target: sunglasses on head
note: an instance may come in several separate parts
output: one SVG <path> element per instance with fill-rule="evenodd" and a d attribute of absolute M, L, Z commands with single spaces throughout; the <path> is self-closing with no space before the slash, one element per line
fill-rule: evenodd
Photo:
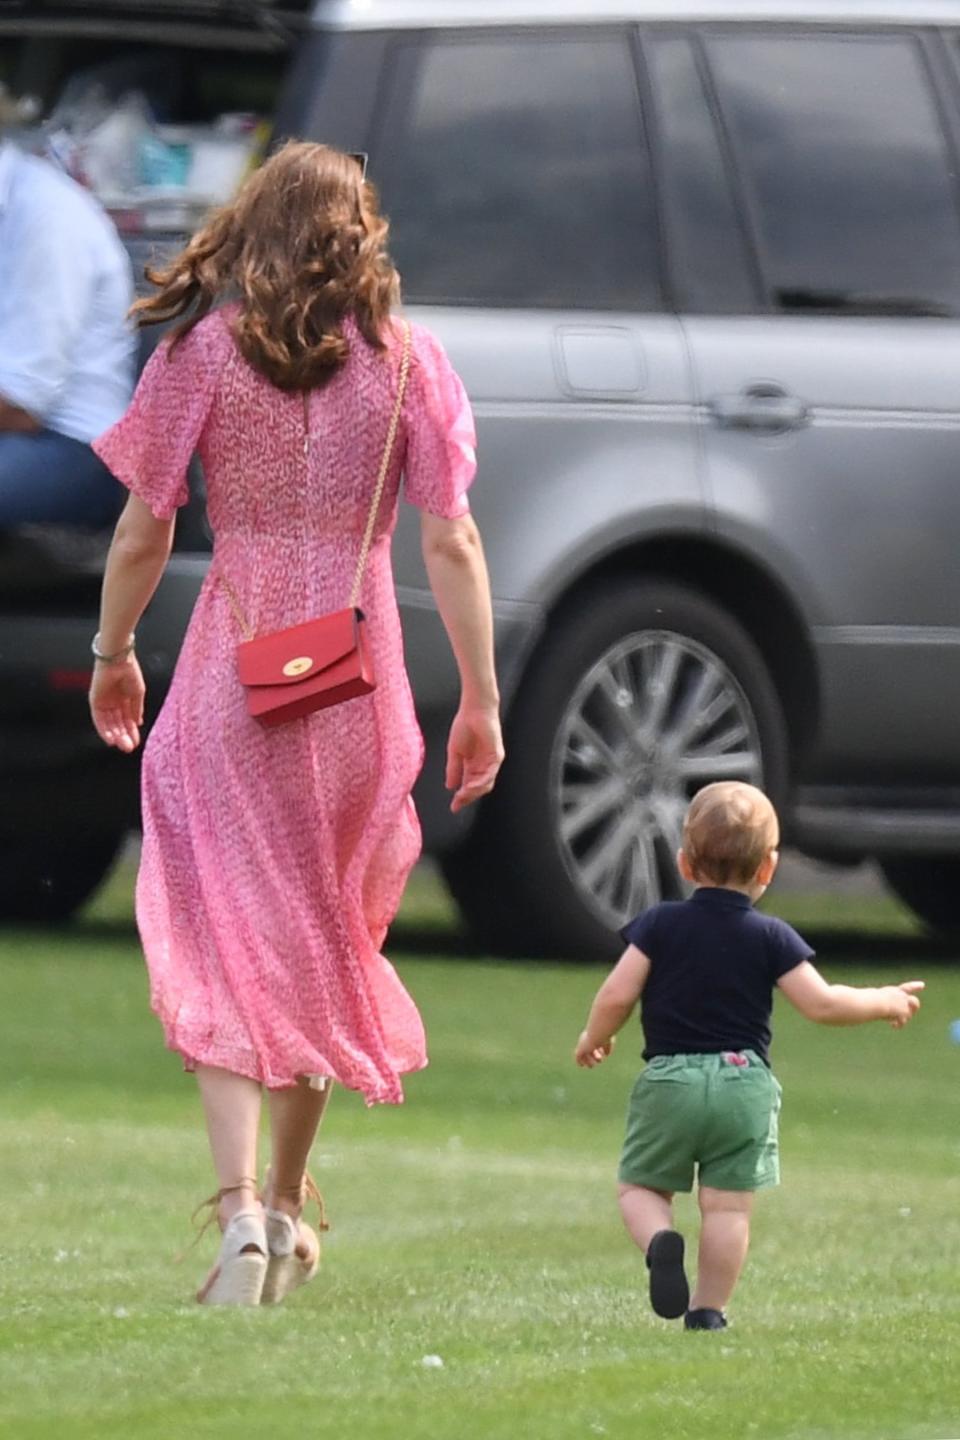
<path fill-rule="evenodd" d="M 360 169 L 362 181 L 366 178 L 368 162 L 369 157 L 367 152 L 361 152 L 346 152 L 352 160 L 356 162 Z"/>

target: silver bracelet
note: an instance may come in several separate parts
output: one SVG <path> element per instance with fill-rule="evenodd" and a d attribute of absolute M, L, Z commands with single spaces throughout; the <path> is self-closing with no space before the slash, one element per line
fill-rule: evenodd
<path fill-rule="evenodd" d="M 91 651 L 96 661 L 109 665 L 125 662 L 135 651 L 135 636 L 131 637 L 129 644 L 118 652 L 111 654 L 104 654 L 99 648 L 99 631 L 94 637 L 91 643 Z"/>

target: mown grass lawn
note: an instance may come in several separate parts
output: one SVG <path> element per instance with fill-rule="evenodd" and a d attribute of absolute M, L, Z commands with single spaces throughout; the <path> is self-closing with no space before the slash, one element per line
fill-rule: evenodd
<path fill-rule="evenodd" d="M 869 910 L 886 957 L 900 945 L 907 957 L 890 979 L 926 971 L 930 989 L 921 1019 L 906 1032 L 819 1030 L 780 1010 L 775 1061 L 786 1090 L 782 1137 L 785 1185 L 759 1202 L 753 1253 L 726 1334 L 690 1335 L 647 1314 L 640 1262 L 623 1235 L 613 1199 L 613 1175 L 627 1090 L 637 1067 L 638 1044 L 626 1036 L 611 1064 L 594 1074 L 575 1071 L 568 1055 L 600 969 L 543 965 L 500 965 L 423 953 L 457 946 L 430 888 L 416 888 L 394 955 L 425 1014 L 432 1042 L 432 1068 L 409 1082 L 406 1108 L 368 1112 L 351 1096 L 337 1095 L 315 1159 L 334 1222 L 321 1279 L 282 1312 L 201 1311 L 190 1295 L 215 1245 L 211 1236 L 180 1266 L 172 1259 L 189 1238 L 188 1211 L 212 1186 L 193 1085 L 161 1047 L 128 914 L 128 875 L 82 925 L 62 934 L 0 931 L 0 1434 L 18 1439 L 80 1437 L 399 1440 L 588 1440 L 592 1437 L 948 1440 L 960 1436 L 960 1051 L 947 1042 L 948 1021 L 960 1014 L 960 971 L 920 944 L 900 912 L 881 904 Z M 815 926 L 844 930 L 844 917 L 821 900 L 810 912 Z M 694 1232 L 692 1202 L 682 1201 L 679 1221 Z M 411 925 L 427 942 L 409 956 Z M 862 965 L 833 972 L 865 979 Z"/>

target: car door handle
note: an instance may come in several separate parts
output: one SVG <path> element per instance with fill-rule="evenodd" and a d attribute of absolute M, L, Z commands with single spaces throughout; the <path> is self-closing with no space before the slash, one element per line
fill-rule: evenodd
<path fill-rule="evenodd" d="M 805 403 L 776 385 L 757 385 L 737 394 L 715 396 L 709 403 L 708 408 L 713 419 L 721 428 L 749 430 L 764 433 L 782 433 L 801 427 L 809 422 L 809 410 Z"/>

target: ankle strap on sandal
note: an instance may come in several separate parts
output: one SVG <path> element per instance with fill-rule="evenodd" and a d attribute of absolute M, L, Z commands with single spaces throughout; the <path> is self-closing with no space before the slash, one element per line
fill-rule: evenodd
<path fill-rule="evenodd" d="M 198 1205 L 190 1217 L 190 1222 L 195 1228 L 194 1238 L 188 1247 L 177 1256 L 178 1262 L 183 1260 L 195 1247 L 217 1217 L 217 1208 L 221 1200 L 227 1195 L 247 1190 L 252 1190 L 256 1198 L 260 1198 L 257 1178 L 253 1177 L 245 1177 L 235 1183 L 222 1187 Z M 197 1217 L 205 1210 L 209 1211 L 203 1225 L 197 1226 Z"/>
<path fill-rule="evenodd" d="M 259 1186 L 256 1177 L 245 1177 L 239 1181 L 228 1186 L 222 1187 L 216 1192 L 214 1199 L 218 1201 L 228 1194 L 238 1192 L 247 1189 L 253 1190 L 257 1195 L 259 1192 Z"/>
<path fill-rule="evenodd" d="M 308 1199 L 316 1204 L 318 1215 L 318 1229 L 327 1232 L 330 1228 L 327 1218 L 325 1202 L 323 1196 L 311 1174 L 307 1171 L 295 1185 L 283 1187 L 273 1184 L 269 1170 L 265 1178 L 264 1191 L 269 1187 L 273 1199 L 280 1197 L 290 1197 L 300 1202 L 303 1207 Z"/>
<path fill-rule="evenodd" d="M 234 1183 L 220 1188 L 214 1194 L 203 1201 L 197 1206 L 191 1217 L 191 1222 L 195 1221 L 197 1215 L 206 1208 L 211 1207 L 211 1213 L 206 1220 L 204 1228 L 211 1223 L 214 1217 L 214 1209 L 225 1196 L 245 1190 L 252 1190 L 259 1199 L 258 1180 L 254 1177 L 246 1177 Z"/>

